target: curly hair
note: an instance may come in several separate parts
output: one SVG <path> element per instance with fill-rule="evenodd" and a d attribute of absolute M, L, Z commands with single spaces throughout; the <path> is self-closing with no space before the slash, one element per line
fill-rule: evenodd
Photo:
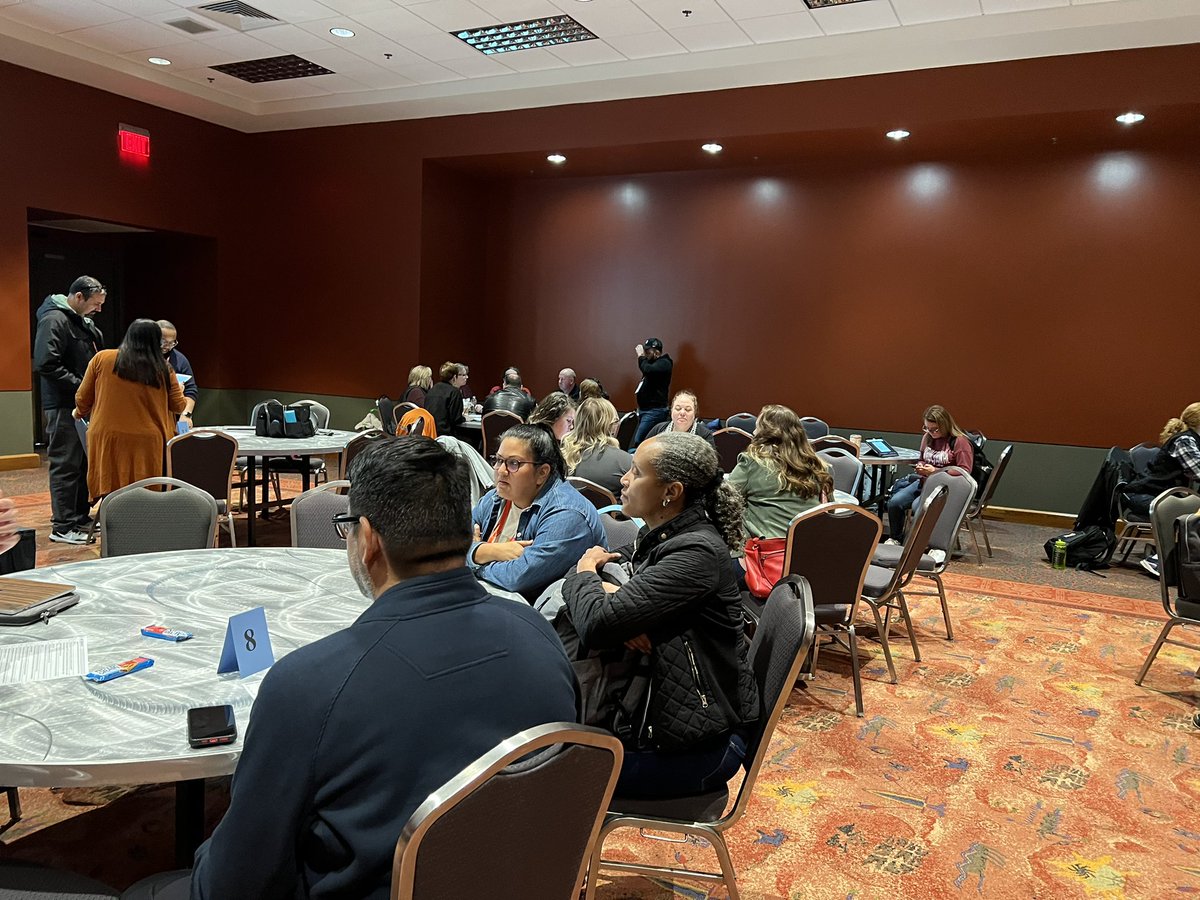
<path fill-rule="evenodd" d="M 730 549 L 740 548 L 744 541 L 743 525 L 744 497 L 737 488 L 725 481 L 716 450 L 704 439 L 690 433 L 668 431 L 655 436 L 653 446 L 659 450 L 652 458 L 651 464 L 658 478 L 665 483 L 678 482 L 683 486 L 685 506 L 702 503 L 706 513 Z"/>
<path fill-rule="evenodd" d="M 1164 427 L 1159 439 L 1159 444 L 1164 444 L 1174 436 L 1186 430 L 1191 429 L 1200 431 L 1200 402 L 1189 404 L 1178 417 L 1170 419 Z"/>
<path fill-rule="evenodd" d="M 586 451 L 608 446 L 618 447 L 618 442 L 612 435 L 612 430 L 618 420 L 617 412 L 611 401 L 600 399 L 587 399 L 579 405 L 573 430 L 563 437 L 561 444 L 562 454 L 568 473 L 573 472 Z"/>
<path fill-rule="evenodd" d="M 803 498 L 832 496 L 834 488 L 832 476 L 824 462 L 812 448 L 799 416 L 787 406 L 771 404 L 762 408 L 757 418 L 756 430 L 749 446 L 745 452 L 747 456 L 761 464 L 776 475 L 781 490 Z"/>

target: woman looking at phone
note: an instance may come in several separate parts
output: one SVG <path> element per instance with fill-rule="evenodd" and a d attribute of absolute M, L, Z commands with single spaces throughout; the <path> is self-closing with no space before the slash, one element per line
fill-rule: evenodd
<path fill-rule="evenodd" d="M 973 445 L 948 411 L 942 405 L 931 405 L 923 413 L 923 434 L 919 451 L 919 460 L 914 464 L 915 474 L 906 476 L 896 482 L 887 503 L 890 536 L 888 543 L 902 543 L 904 536 L 904 523 L 906 511 L 910 509 L 916 514 L 925 478 L 950 466 L 957 466 L 970 473 L 974 459 Z"/>

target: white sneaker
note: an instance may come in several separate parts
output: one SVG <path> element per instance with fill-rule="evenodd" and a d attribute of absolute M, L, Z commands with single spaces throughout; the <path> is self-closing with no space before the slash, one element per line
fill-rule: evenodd
<path fill-rule="evenodd" d="M 900 542 L 892 538 L 887 538 L 883 543 L 888 546 L 899 546 Z"/>
<path fill-rule="evenodd" d="M 1153 555 L 1140 560 L 1140 566 L 1147 572 L 1156 578 L 1160 578 L 1159 559 L 1157 555 Z"/>
<path fill-rule="evenodd" d="M 49 537 L 51 541 L 77 545 L 84 545 L 89 543 L 89 537 L 87 533 L 77 530 L 71 530 L 63 533 L 52 532 Z"/>

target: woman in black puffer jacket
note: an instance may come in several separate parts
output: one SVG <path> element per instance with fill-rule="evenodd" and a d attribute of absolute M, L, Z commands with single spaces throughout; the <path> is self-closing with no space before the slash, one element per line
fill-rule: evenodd
<path fill-rule="evenodd" d="M 678 796 L 711 791 L 723 786 L 736 771 L 745 755 L 748 727 L 759 718 L 759 697 L 747 659 L 739 591 L 730 564 L 730 549 L 742 545 L 741 495 L 723 480 L 716 451 L 705 440 L 689 433 L 664 433 L 640 445 L 622 482 L 623 513 L 646 520 L 628 562 L 631 576 L 620 588 L 602 583 L 596 568 L 622 557 L 597 546 L 587 552 L 564 584 L 563 595 L 570 619 L 584 647 L 598 652 L 625 646 L 649 655 L 651 664 L 650 697 L 645 717 L 625 739 L 627 751 L 616 793 L 622 796 Z"/>

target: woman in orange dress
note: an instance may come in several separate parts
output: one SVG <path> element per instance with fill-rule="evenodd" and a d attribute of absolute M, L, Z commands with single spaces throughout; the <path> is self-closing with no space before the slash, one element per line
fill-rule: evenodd
<path fill-rule="evenodd" d="M 180 385 L 161 353 L 161 330 L 153 319 L 137 319 L 129 327 L 118 349 L 101 351 L 91 360 L 76 394 L 75 418 L 90 417 L 87 437 L 89 494 L 93 501 L 138 480 L 163 475 L 165 442 L 175 433 L 175 415 L 185 409 L 185 399 Z"/>

